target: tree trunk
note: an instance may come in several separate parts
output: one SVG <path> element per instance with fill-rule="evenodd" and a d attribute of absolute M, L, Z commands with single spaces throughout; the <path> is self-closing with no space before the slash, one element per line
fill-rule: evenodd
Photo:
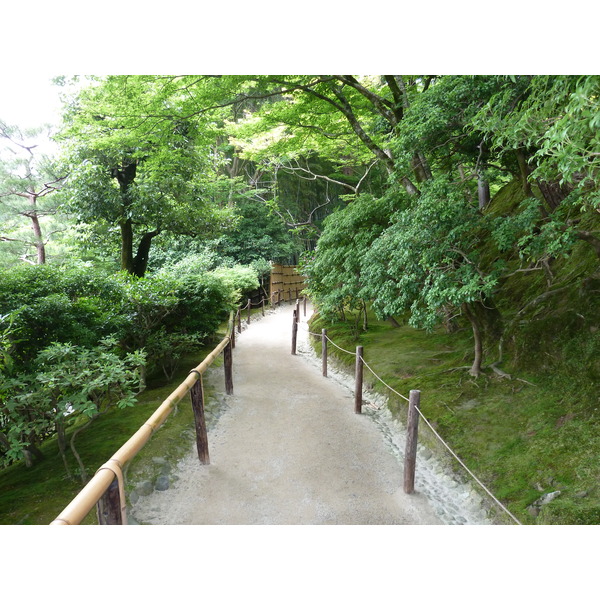
<path fill-rule="evenodd" d="M 481 368 L 483 356 L 483 349 L 481 328 L 475 315 L 471 310 L 467 303 L 463 303 L 463 310 L 472 327 L 474 340 L 474 361 L 468 373 L 476 378 L 482 374 Z"/>
<path fill-rule="evenodd" d="M 57 438 L 59 452 L 61 456 L 67 475 L 71 480 L 72 474 L 67 461 L 66 453 L 67 441 L 63 418 L 56 422 Z"/>
<path fill-rule="evenodd" d="M 478 200 L 479 210 L 481 211 L 485 209 L 489 203 L 491 198 L 490 195 L 490 189 L 489 182 L 485 178 L 482 172 L 480 170 L 477 175 L 478 177 Z"/>
<path fill-rule="evenodd" d="M 461 182 L 461 183 L 466 184 L 467 179 L 465 174 L 464 167 L 461 162 L 457 166 Z M 465 184 L 464 190 L 465 188 L 465 196 L 468 202 L 472 202 L 472 197 L 471 193 L 466 185 Z"/>
<path fill-rule="evenodd" d="M 524 153 L 522 149 L 517 149 L 516 154 L 519 166 L 520 174 L 520 178 L 522 182 L 522 187 L 523 191 L 528 197 L 532 195 L 531 184 L 530 186 L 529 178 L 530 170 Z"/>
<path fill-rule="evenodd" d="M 121 269 L 131 274 L 134 270 L 133 243 L 133 228 L 131 219 L 128 219 L 120 225 L 121 233 Z"/>
<path fill-rule="evenodd" d="M 81 427 L 75 431 L 71 437 L 70 442 L 70 447 L 73 454 L 79 466 L 80 470 L 80 475 L 81 481 L 84 485 L 88 482 L 88 478 L 86 470 L 83 462 L 79 454 L 76 449 L 75 444 L 75 439 L 78 434 L 83 431 L 90 426 L 93 421 L 100 415 L 96 414 L 86 423 Z"/>
<path fill-rule="evenodd" d="M 589 243 L 594 249 L 599 259 L 600 257 L 600 239 L 589 232 L 585 231 L 574 231 L 576 237 Z"/>
<path fill-rule="evenodd" d="M 548 182 L 537 179 L 537 185 L 552 213 L 555 210 L 569 193 L 572 191 L 572 187 L 568 185 L 561 185 L 556 182 Z"/>
<path fill-rule="evenodd" d="M 391 324 L 393 328 L 399 328 L 400 326 L 400 325 L 396 319 L 392 316 L 388 316 L 386 320 Z"/>
<path fill-rule="evenodd" d="M 37 211 L 37 201 L 38 195 L 34 190 L 30 188 L 27 193 L 27 197 L 29 198 L 30 210 L 22 213 L 30 218 L 34 235 L 34 240 L 33 244 L 36 249 L 37 260 L 37 264 L 45 264 L 46 260 L 45 245 L 43 239 L 41 227 Z"/>
<path fill-rule="evenodd" d="M 31 217 L 32 221 L 32 227 L 34 232 L 35 238 L 34 244 L 36 248 L 37 260 L 37 264 L 46 264 L 46 258 L 45 245 L 43 241 L 42 236 L 40 224 L 37 215 Z"/>
<path fill-rule="evenodd" d="M 144 277 L 147 267 L 149 254 L 153 238 L 160 234 L 160 229 L 144 234 L 138 246 L 138 250 L 136 255 L 133 259 L 132 270 L 131 272 L 138 277 Z"/>
<path fill-rule="evenodd" d="M 137 167 L 137 162 L 123 165 L 121 167 L 112 169 L 112 177 L 118 181 L 121 196 L 122 212 L 122 220 L 120 224 L 121 234 L 121 269 L 133 274 L 134 269 L 133 246 L 133 226 L 131 217 L 127 216 L 131 201 L 129 195 L 130 187 L 136 177 Z"/>
<path fill-rule="evenodd" d="M 432 175 L 431 170 L 427 161 L 425 157 L 422 152 L 416 152 L 411 160 L 411 166 L 415 175 L 415 180 L 419 183 L 432 179 Z"/>

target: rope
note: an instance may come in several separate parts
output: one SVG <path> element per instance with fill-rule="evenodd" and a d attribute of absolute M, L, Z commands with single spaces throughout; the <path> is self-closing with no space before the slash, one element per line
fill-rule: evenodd
<path fill-rule="evenodd" d="M 312 335 L 316 337 L 322 338 L 322 334 L 310 331 L 310 330 L 306 324 L 301 321 L 298 324 L 299 328 L 306 332 L 310 335 Z"/>
<path fill-rule="evenodd" d="M 519 525 L 523 525 L 492 493 L 476 476 L 455 453 L 441 437 L 429 422 L 418 407 L 416 405 L 415 408 L 426 424 L 438 439 L 450 453 L 492 499 L 499 507 Z M 392 392 L 410 403 L 410 400 L 390 386 L 377 375 L 361 355 L 360 359 L 362 362 L 373 375 L 378 380 L 387 388 Z M 326 335 L 326 339 L 330 342 L 337 348 L 349 354 L 356 355 L 356 352 L 347 351 L 336 344 Z M 309 333 L 322 338 L 322 334 L 314 333 L 307 329 Z"/>
<path fill-rule="evenodd" d="M 352 352 L 340 347 L 336 344 L 327 336 L 325 336 L 328 341 L 334 346 L 340 350 L 348 354 L 352 355 L 356 355 L 356 352 Z"/>
<path fill-rule="evenodd" d="M 361 360 L 363 363 L 372 374 L 386 387 L 391 391 L 408 402 L 410 402 L 408 398 L 401 394 L 393 388 L 390 386 L 377 375 L 368 364 L 364 359 L 365 358 L 361 357 Z"/>
<path fill-rule="evenodd" d="M 438 439 L 461 465 L 498 505 L 503 510 L 518 524 L 521 525 L 523 524 L 505 507 L 502 504 L 492 493 L 473 473 L 464 463 L 452 450 L 448 445 L 441 437 L 425 417 L 419 408 L 415 405 L 415 409 L 423 419 L 424 421 Z"/>

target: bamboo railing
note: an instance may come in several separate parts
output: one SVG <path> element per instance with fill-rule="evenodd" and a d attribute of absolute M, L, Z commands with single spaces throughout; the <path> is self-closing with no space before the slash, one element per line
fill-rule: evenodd
<path fill-rule="evenodd" d="M 123 472 L 125 465 L 135 457 L 158 428 L 163 424 L 179 402 L 196 388 L 201 390 L 202 375 L 221 353 L 225 351 L 225 376 L 227 393 L 233 393 L 231 370 L 232 369 L 231 350 L 234 344 L 233 315 L 229 319 L 228 333 L 223 339 L 211 352 L 162 403 L 152 415 L 124 445 L 103 465 L 98 469 L 95 475 L 55 519 L 49 524 L 54 525 L 79 525 L 96 505 L 99 524 L 126 524 Z"/>

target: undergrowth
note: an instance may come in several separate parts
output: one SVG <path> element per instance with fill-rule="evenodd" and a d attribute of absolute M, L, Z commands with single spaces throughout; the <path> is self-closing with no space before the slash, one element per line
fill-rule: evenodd
<path fill-rule="evenodd" d="M 59 454 L 56 439 L 50 439 L 40 446 L 45 458 L 27 469 L 23 460 L 0 471 L 0 524 L 31 524 L 42 525 L 50 523 L 64 509 L 83 487 L 81 480 L 68 478 Z M 112 411 L 98 418 L 78 439 L 77 449 L 81 456 L 89 477 L 117 451 L 142 425 L 188 374 L 191 369 L 198 365 L 214 347 L 210 345 L 200 352 L 188 355 L 181 362 L 171 382 L 158 379 L 152 382 L 150 387 L 139 395 L 137 403 L 132 407 Z M 189 451 L 194 439 L 194 420 L 190 400 L 183 398 L 167 420 L 154 434 L 126 469 L 126 496 L 144 478 L 152 479 L 155 475 L 156 464 L 152 458 L 162 457 L 172 464 Z M 215 399 L 211 395 L 211 387 L 205 381 L 206 410 L 210 410 Z M 82 524 L 97 524 L 97 519 L 93 509 L 84 520 Z M 74 473 L 78 473 L 76 464 L 73 458 L 69 466 Z M 222 362 L 222 358 L 212 364 L 217 368 Z"/>

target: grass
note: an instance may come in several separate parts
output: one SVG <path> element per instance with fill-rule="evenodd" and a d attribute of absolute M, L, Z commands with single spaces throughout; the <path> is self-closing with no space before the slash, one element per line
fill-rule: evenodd
<path fill-rule="evenodd" d="M 45 458 L 35 463 L 33 467 L 27 469 L 22 461 L 0 471 L 0 524 L 30 524 L 41 525 L 50 523 L 84 486 L 80 479 L 69 479 L 59 454 L 56 440 L 52 439 L 45 442 L 41 448 Z M 171 383 L 159 380 L 152 382 L 152 387 L 139 395 L 136 405 L 122 410 L 114 410 L 99 418 L 83 433 L 78 437 L 77 448 L 90 476 L 105 462 L 129 439 L 188 374 L 214 347 L 210 344 L 205 350 L 184 357 Z M 194 422 L 191 404 L 183 399 L 160 429 L 155 433 L 126 469 L 126 491 L 128 495 L 140 480 L 156 477 L 158 466 L 152 459 L 158 456 L 166 458 L 168 462 L 173 463 L 188 451 L 194 441 Z M 217 401 L 208 376 L 204 382 L 207 412 L 211 411 Z M 95 510 L 84 519 L 83 524 L 97 524 Z M 74 459 L 70 463 L 71 471 L 77 473 L 77 466 Z M 216 367 L 223 363 L 221 357 L 212 364 Z"/>
<path fill-rule="evenodd" d="M 51 523 L 84 486 L 79 477 L 71 480 L 67 475 L 54 438 L 41 445 L 44 459 L 28 469 L 22 461 L 0 471 L 0 525 L 34 524 L 41 525 Z M 77 439 L 77 449 L 90 476 L 116 452 L 142 425 L 188 374 L 190 370 L 198 365 L 227 332 L 227 322 L 221 324 L 212 341 L 201 351 L 184 357 L 170 383 L 163 378 L 149 380 L 148 389 L 139 395 L 137 403 L 132 407 L 121 410 L 114 410 L 99 418 Z M 128 498 L 139 483 L 145 480 L 155 480 L 163 467 L 153 459 L 160 457 L 166 459 L 169 464 L 174 464 L 193 447 L 195 436 L 194 419 L 190 401 L 183 399 L 160 428 L 156 431 L 137 456 L 125 468 L 126 494 Z M 217 417 L 222 389 L 213 384 L 210 370 L 203 379 L 207 425 L 209 429 Z M 94 510 L 84 519 L 83 524 L 97 524 Z M 251 320 L 261 315 L 261 307 L 251 309 Z M 221 355 L 212 364 L 217 371 L 222 365 L 223 359 Z M 77 466 L 73 458 L 69 464 L 71 471 L 77 473 Z M 246 309 L 242 313 L 242 323 L 246 323 L 247 313 Z"/>
<path fill-rule="evenodd" d="M 405 325 L 397 328 L 371 317 L 370 329 L 357 337 L 349 322 L 332 324 L 317 317 L 312 320 L 311 329 L 317 333 L 326 328 L 331 339 L 346 350 L 354 350 L 356 345 L 363 345 L 365 360 L 386 383 L 406 397 L 411 389 L 421 389 L 421 410 L 439 434 L 475 474 L 523 524 L 600 524 L 600 423 L 598 419 L 598 394 L 593 381 L 583 381 L 584 373 L 579 371 L 577 381 L 561 372 L 513 371 L 511 379 L 501 378 L 488 369 L 483 377 L 474 380 L 463 367 L 470 364 L 472 355 L 470 332 L 466 330 L 449 334 L 440 329 L 432 333 L 415 330 Z M 470 480 L 470 476 L 447 452 L 426 426 L 420 426 L 420 441 L 430 447 L 454 469 L 459 479 Z M 407 403 L 390 392 L 365 369 L 364 374 L 365 385 L 387 396 L 390 411 L 404 421 Z M 353 373 L 355 358 L 329 345 L 328 353 L 341 365 Z M 543 494 L 557 490 L 561 492 L 559 497 L 541 508 L 537 516 L 528 507 Z M 508 522 L 502 512 L 494 511 L 499 522 Z M 320 353 L 320 343 L 316 337 L 315 349 Z"/>

